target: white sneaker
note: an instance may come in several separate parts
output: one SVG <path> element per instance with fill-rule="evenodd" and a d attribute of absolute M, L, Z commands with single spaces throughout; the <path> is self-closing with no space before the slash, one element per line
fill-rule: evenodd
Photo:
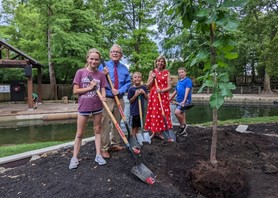
<path fill-rule="evenodd" d="M 105 165 L 106 164 L 106 160 L 101 156 L 103 155 L 98 154 L 100 155 L 96 155 L 95 159 L 95 163 L 96 162 L 100 165 Z"/>
<path fill-rule="evenodd" d="M 74 169 L 78 167 L 79 163 L 78 159 L 76 157 L 72 157 L 70 161 L 69 169 Z"/>

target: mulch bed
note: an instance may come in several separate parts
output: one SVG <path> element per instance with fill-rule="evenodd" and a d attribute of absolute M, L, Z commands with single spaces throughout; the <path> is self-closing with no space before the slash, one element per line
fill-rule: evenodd
<path fill-rule="evenodd" d="M 203 197 L 212 197 L 209 195 L 201 194 L 202 192 L 192 185 L 192 171 L 200 161 L 202 162 L 209 161 L 212 128 L 205 128 L 192 126 L 188 127 L 188 136 L 179 138 L 176 143 L 170 143 L 157 139 L 153 139 L 151 144 L 145 144 L 142 149 L 141 162 L 149 168 L 156 176 L 156 181 L 154 185 L 147 185 L 130 172 L 135 163 L 132 157 L 128 151 L 116 152 L 112 153 L 112 157 L 105 166 L 99 166 L 94 162 L 95 152 L 94 143 L 89 143 L 81 147 L 81 151 L 79 156 L 80 164 L 78 168 L 74 170 L 68 170 L 69 161 L 72 155 L 72 148 L 65 148 L 55 152 L 42 155 L 40 159 L 32 161 L 20 166 L 3 171 L 0 175 L 0 195 L 6 198 L 23 197 L 96 197 L 100 198 L 115 197 L 150 197 L 154 198 L 171 197 L 184 197 L 188 198 Z M 264 124 L 249 125 L 248 130 L 255 133 L 239 133 L 235 130 L 237 126 L 228 126 L 218 127 L 218 135 L 217 158 L 218 162 L 229 162 L 230 165 L 239 167 L 244 175 L 246 180 L 245 193 L 242 197 L 263 197 L 267 198 L 278 197 L 278 177 L 277 173 L 278 161 L 278 123 Z M 229 178 L 237 177 L 230 171 Z M 216 180 L 215 175 L 211 174 L 211 181 Z M 270 134 L 273 136 L 268 136 L 264 134 Z M 217 195 L 219 198 L 223 195 Z"/>

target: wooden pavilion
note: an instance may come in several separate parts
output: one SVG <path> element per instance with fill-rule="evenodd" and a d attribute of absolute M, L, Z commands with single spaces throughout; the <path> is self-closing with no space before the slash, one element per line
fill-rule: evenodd
<path fill-rule="evenodd" d="M 38 90 L 39 102 L 43 101 L 42 100 L 41 95 L 42 97 L 42 69 L 43 65 L 42 65 L 37 61 L 31 57 L 25 54 L 19 50 L 2 40 L 0 40 L 0 68 L 23 68 L 25 72 L 25 76 L 27 77 L 27 85 L 28 93 L 27 91 L 28 104 L 28 108 L 29 110 L 33 109 L 33 96 L 32 98 L 33 90 L 33 83 L 32 72 L 33 68 L 37 68 L 38 84 Z"/>

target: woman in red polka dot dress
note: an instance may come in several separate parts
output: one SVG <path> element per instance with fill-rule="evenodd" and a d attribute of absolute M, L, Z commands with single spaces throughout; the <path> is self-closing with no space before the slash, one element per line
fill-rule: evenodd
<path fill-rule="evenodd" d="M 163 119 L 162 112 L 159 101 L 158 97 L 158 93 L 160 93 L 162 101 L 162 105 L 164 109 L 165 115 L 167 122 L 167 127 L 169 130 L 172 129 L 171 114 L 170 108 L 169 91 L 171 88 L 170 76 L 170 72 L 165 69 L 166 65 L 166 60 L 164 56 L 159 56 L 155 61 L 155 69 L 150 72 L 146 86 L 150 89 L 150 93 L 148 102 L 148 106 L 146 116 L 145 126 L 144 129 L 148 131 L 152 132 L 152 136 L 160 137 L 158 138 L 163 139 L 162 132 L 166 130 L 166 127 Z M 156 87 L 154 79 L 156 77 L 158 85 L 158 90 Z"/>

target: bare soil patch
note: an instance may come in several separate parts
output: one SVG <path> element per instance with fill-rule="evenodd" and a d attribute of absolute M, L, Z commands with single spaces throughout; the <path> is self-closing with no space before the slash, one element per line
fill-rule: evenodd
<path fill-rule="evenodd" d="M 151 186 L 144 183 L 131 173 L 131 170 L 134 165 L 133 159 L 128 151 L 124 151 L 112 153 L 112 157 L 105 166 L 99 166 L 94 162 L 95 152 L 94 143 L 89 143 L 81 147 L 80 160 L 80 166 L 75 170 L 68 170 L 69 161 L 72 155 L 72 148 L 65 148 L 53 153 L 45 154 L 39 159 L 6 171 L 0 174 L 0 195 L 5 198 L 16 197 L 96 197 L 100 198 L 113 197 L 120 198 L 125 197 L 150 197 L 154 198 L 171 197 L 184 197 L 188 198 L 203 197 L 197 189 L 193 188 L 190 174 L 192 170 L 200 160 L 205 161 L 209 161 L 212 128 L 188 127 L 188 136 L 179 138 L 176 143 L 168 143 L 158 139 L 153 139 L 152 144 L 145 144 L 142 150 L 142 161 L 156 176 L 156 183 Z M 217 158 L 219 162 L 228 162 L 231 166 L 235 166 L 240 168 L 245 176 L 247 184 L 247 188 L 242 197 L 259 198 L 271 198 L 278 197 L 278 175 L 277 171 L 278 165 L 278 123 L 264 124 L 249 125 L 248 130 L 255 133 L 239 133 L 235 131 L 237 126 L 228 126 L 218 127 L 218 139 Z M 230 174 L 228 180 L 239 176 Z M 211 181 L 218 180 L 213 174 Z"/>

